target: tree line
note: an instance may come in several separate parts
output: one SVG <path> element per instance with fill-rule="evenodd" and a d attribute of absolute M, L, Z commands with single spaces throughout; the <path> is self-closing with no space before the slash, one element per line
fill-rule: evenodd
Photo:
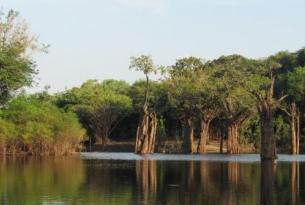
<path fill-rule="evenodd" d="M 252 143 L 260 150 L 262 159 L 275 159 L 277 155 L 276 143 L 280 151 L 295 154 L 300 154 L 300 147 L 305 147 L 301 135 L 304 129 L 303 118 L 303 109 L 305 85 L 305 49 L 301 49 L 295 52 L 282 51 L 268 57 L 259 59 L 252 59 L 237 55 L 222 56 L 217 59 L 206 61 L 196 57 L 188 57 L 179 59 L 171 66 L 156 66 L 150 56 L 143 55 L 131 58 L 130 68 L 138 71 L 142 71 L 145 76 L 145 80 L 140 80 L 130 85 L 124 81 L 112 80 L 105 80 L 101 82 L 94 80 L 89 80 L 81 86 L 56 94 L 56 105 L 65 110 L 76 112 L 81 122 L 91 137 L 104 144 L 109 141 L 109 137 L 114 139 L 122 138 L 135 140 L 135 152 L 140 154 L 153 153 L 162 141 L 169 139 L 179 139 L 183 141 L 183 152 L 188 153 L 205 153 L 209 138 L 214 137 L 220 141 L 221 151 L 225 140 L 227 145 L 227 153 L 232 154 L 240 154 L 240 143 Z M 152 81 L 148 77 L 157 72 L 161 72 L 162 79 Z"/>
<path fill-rule="evenodd" d="M 183 153 L 205 153 L 210 137 L 219 140 L 221 152 L 226 144 L 228 154 L 239 154 L 241 144 L 252 144 L 261 154 L 261 159 L 276 159 L 277 150 L 298 154 L 305 146 L 302 136 L 304 129 L 305 58 L 305 47 L 295 52 L 282 51 L 264 58 L 254 59 L 234 54 L 207 61 L 197 57 L 187 57 L 179 59 L 172 65 L 160 66 L 155 64 L 150 56 L 143 55 L 132 57 L 130 63 L 130 69 L 143 72 L 145 79 L 130 84 L 121 80 L 88 80 L 79 87 L 75 87 L 52 95 L 45 91 L 30 95 L 20 91 L 23 87 L 32 85 L 37 72 L 35 62 L 32 58 L 33 52 L 44 52 L 47 47 L 39 42 L 36 36 L 30 33 L 27 26 L 15 11 L 11 11 L 1 16 L 0 33 L 0 99 L 1 103 L 0 122 L 0 152 L 7 153 L 24 152 L 34 154 L 65 154 L 79 149 L 79 142 L 87 137 L 96 143 L 107 144 L 110 139 L 130 140 L 135 142 L 135 152 L 141 154 L 152 153 L 166 140 L 175 139 L 183 142 Z M 161 76 L 159 80 L 150 80 L 151 76 L 157 73 Z"/>

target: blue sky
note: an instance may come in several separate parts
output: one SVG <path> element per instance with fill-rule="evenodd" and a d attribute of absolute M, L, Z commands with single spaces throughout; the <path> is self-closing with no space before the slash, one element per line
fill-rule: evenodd
<path fill-rule="evenodd" d="M 299 0 L 0 0 L 2 10 L 14 9 L 20 12 L 30 25 L 31 31 L 39 35 L 41 41 L 51 45 L 48 54 L 41 54 L 34 56 L 40 72 L 36 80 L 38 84 L 33 90 L 40 90 L 46 85 L 50 85 L 52 92 L 79 85 L 87 79 L 96 79 L 101 80 L 110 78 L 121 79 L 131 82 L 142 77 L 141 73 L 137 73 L 128 69 L 130 56 L 141 54 L 150 54 L 157 64 L 173 64 L 177 58 L 191 55 L 207 59 L 217 58 L 221 55 L 237 53 L 250 57 L 263 57 L 281 50 L 287 50 L 294 51 L 305 46 L 305 0 Z"/>

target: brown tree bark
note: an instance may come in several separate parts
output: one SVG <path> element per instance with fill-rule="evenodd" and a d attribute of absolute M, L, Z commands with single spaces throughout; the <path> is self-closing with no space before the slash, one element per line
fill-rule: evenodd
<path fill-rule="evenodd" d="M 211 120 L 212 119 L 202 119 L 201 122 L 201 128 L 200 137 L 197 150 L 198 153 L 202 153 L 206 152 L 206 145 L 208 140 L 209 132 L 209 128 Z"/>
<path fill-rule="evenodd" d="M 155 143 L 156 139 L 157 119 L 156 115 L 155 113 L 151 113 L 149 114 L 147 105 L 144 105 L 144 113 L 138 127 L 137 132 L 135 148 L 135 152 L 138 154 L 145 154 L 154 153 Z"/>
<path fill-rule="evenodd" d="M 291 105 L 290 112 L 290 119 L 291 137 L 291 154 L 299 154 L 299 149 L 300 131 L 300 113 L 295 102 L 294 101 Z"/>
<path fill-rule="evenodd" d="M 240 136 L 241 128 L 244 123 L 249 118 L 250 114 L 248 111 L 243 111 L 236 115 L 231 121 L 231 122 L 228 127 L 228 133 L 227 152 L 229 154 L 239 154 L 240 152 Z"/>
<path fill-rule="evenodd" d="M 189 116 L 186 120 L 186 127 L 184 135 L 184 140 L 183 145 L 185 154 L 186 153 L 195 153 L 194 138 L 194 127 L 192 119 Z"/>
<path fill-rule="evenodd" d="M 147 154 L 154 153 L 157 129 L 157 117 L 156 113 L 152 112 L 149 111 L 148 106 L 148 98 L 149 80 L 147 74 L 146 76 L 146 80 L 145 95 L 143 109 L 143 115 L 140 120 L 139 123 L 137 130 L 136 140 L 135 147 L 135 153 L 140 154 Z"/>
<path fill-rule="evenodd" d="M 224 139 L 224 137 L 222 133 L 220 136 L 220 153 L 223 153 L 223 149 Z"/>
<path fill-rule="evenodd" d="M 230 154 L 238 154 L 240 153 L 239 142 L 239 129 L 238 125 L 234 124 L 230 124 L 228 128 L 228 134 L 227 149 L 227 153 Z"/>
<path fill-rule="evenodd" d="M 275 80 L 275 78 L 273 77 L 264 97 L 260 96 L 260 95 L 255 93 L 258 99 L 258 103 L 257 105 L 260 117 L 261 125 L 261 151 L 260 155 L 262 160 L 274 160 L 277 158 L 276 147 L 275 139 L 273 133 L 273 114 L 275 107 L 274 109 L 273 100 L 273 92 Z"/>

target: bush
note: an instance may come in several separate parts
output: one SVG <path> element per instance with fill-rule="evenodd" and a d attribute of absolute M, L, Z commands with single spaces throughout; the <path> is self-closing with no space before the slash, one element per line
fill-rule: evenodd
<path fill-rule="evenodd" d="M 26 152 L 35 155 L 65 155 L 73 152 L 79 148 L 80 142 L 83 138 L 85 134 L 85 130 L 81 127 L 75 114 L 69 112 L 65 112 L 49 102 L 42 102 L 32 97 L 21 96 L 12 100 L 2 113 L 2 118 L 0 122 L 0 130 L 3 130 L 0 137 L 4 148 L 10 153 L 21 152 Z"/>

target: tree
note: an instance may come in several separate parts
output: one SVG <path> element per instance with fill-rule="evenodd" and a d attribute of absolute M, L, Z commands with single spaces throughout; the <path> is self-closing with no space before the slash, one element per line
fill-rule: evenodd
<path fill-rule="evenodd" d="M 1 14 L 0 19 L 0 103 L 3 105 L 16 91 L 25 86 L 30 86 L 33 81 L 33 77 L 37 74 L 37 70 L 35 68 L 35 62 L 32 60 L 31 55 L 33 51 L 45 51 L 46 47 L 41 45 L 38 41 L 36 36 L 29 33 L 28 26 L 25 21 L 20 18 L 18 12 L 11 10 L 5 15 Z"/>
<path fill-rule="evenodd" d="M 210 69 L 206 68 L 205 65 L 201 59 L 193 57 L 177 59 L 176 64 L 171 67 L 169 71 L 169 77 L 168 81 L 170 85 L 170 89 L 169 92 L 171 96 L 173 104 L 180 113 L 180 118 L 185 125 L 184 144 L 184 151 L 190 153 L 198 152 L 203 154 L 206 150 L 206 146 L 209 136 L 209 127 L 212 120 L 217 116 L 219 109 L 219 91 L 218 83 L 212 78 Z M 198 118 L 200 122 L 200 137 L 197 145 L 195 144 L 194 135 L 194 123 Z"/>
<path fill-rule="evenodd" d="M 95 80 L 88 80 L 79 88 L 73 88 L 59 95 L 56 103 L 60 107 L 77 112 L 81 122 L 86 129 L 89 136 L 95 139 L 98 143 L 105 144 L 109 141 L 110 134 L 131 109 L 132 104 L 130 98 L 123 93 L 128 92 L 129 85 L 123 81 L 106 80 L 100 83 Z"/>
<path fill-rule="evenodd" d="M 299 107 L 302 102 L 304 101 L 305 85 L 305 67 L 300 67 L 296 68 L 287 74 L 287 94 L 290 96 L 286 99 L 290 105 L 288 106 L 288 110 L 286 110 L 287 115 L 288 113 L 290 123 L 291 135 L 291 153 L 294 154 L 299 154 L 300 144 L 300 111 Z"/>
<path fill-rule="evenodd" d="M 245 67 L 245 72 L 246 76 L 243 80 L 243 84 L 244 88 L 254 96 L 256 100 L 257 111 L 258 111 L 260 117 L 261 129 L 261 160 L 273 160 L 277 158 L 276 145 L 275 138 L 273 134 L 273 125 L 274 113 L 280 102 L 285 99 L 286 96 L 282 96 L 277 101 L 274 97 L 274 88 L 276 79 L 278 75 L 278 69 L 280 68 L 280 64 L 275 61 L 271 56 L 270 58 L 254 61 L 249 61 L 249 65 Z"/>
<path fill-rule="evenodd" d="M 219 82 L 221 90 L 219 97 L 222 103 L 223 115 L 224 113 L 227 123 L 227 152 L 230 154 L 239 154 L 240 150 L 240 139 L 241 129 L 244 124 L 249 118 L 254 111 L 255 103 L 251 96 L 243 87 L 240 81 L 244 76 L 242 71 L 244 67 L 248 65 L 248 60 L 242 56 L 236 55 L 232 55 L 230 56 L 223 56 L 209 63 L 209 66 L 212 67 L 215 80 Z"/>
<path fill-rule="evenodd" d="M 155 145 L 157 128 L 157 116 L 155 112 L 150 110 L 149 109 L 148 96 L 149 98 L 149 75 L 152 73 L 156 73 L 158 68 L 154 65 L 153 61 L 150 56 L 142 55 L 138 57 L 131 57 L 129 69 L 135 69 L 136 71 L 140 71 L 144 73 L 146 80 L 145 90 L 144 93 L 143 112 L 138 125 L 136 139 L 135 148 L 135 152 L 140 154 L 144 154 L 153 153 Z"/>

